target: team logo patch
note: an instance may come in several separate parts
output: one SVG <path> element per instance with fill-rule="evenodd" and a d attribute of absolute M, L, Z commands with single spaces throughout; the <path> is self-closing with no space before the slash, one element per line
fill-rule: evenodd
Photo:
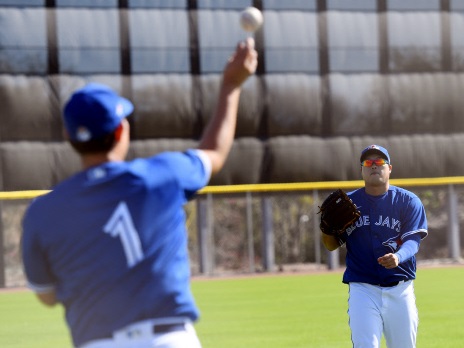
<path fill-rule="evenodd" d="M 78 128 L 76 132 L 76 137 L 78 141 L 85 142 L 90 140 L 91 138 L 91 132 L 85 127 L 82 126 Z"/>
<path fill-rule="evenodd" d="M 391 252 L 396 252 L 400 247 L 403 244 L 400 237 L 400 234 L 396 235 L 398 236 L 393 237 L 382 243 L 382 245 L 383 245 L 390 248 L 393 251 Z"/>
<path fill-rule="evenodd" d="M 124 113 L 124 108 L 122 104 L 120 103 L 119 102 L 116 106 L 116 114 L 118 117 L 122 117 Z"/>

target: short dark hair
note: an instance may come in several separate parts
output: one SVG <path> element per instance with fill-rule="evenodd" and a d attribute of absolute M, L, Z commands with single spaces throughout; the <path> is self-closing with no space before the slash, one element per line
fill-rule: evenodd
<path fill-rule="evenodd" d="M 82 142 L 70 140 L 69 141 L 72 147 L 81 155 L 98 153 L 107 152 L 111 150 L 115 143 L 115 132 L 112 132 L 101 137 L 89 140 L 90 141 Z"/>

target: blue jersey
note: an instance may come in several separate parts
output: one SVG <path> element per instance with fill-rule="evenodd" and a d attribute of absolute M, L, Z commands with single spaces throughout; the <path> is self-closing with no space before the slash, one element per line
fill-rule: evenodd
<path fill-rule="evenodd" d="M 37 292 L 54 289 L 58 299 L 66 308 L 66 318 L 75 346 L 91 340 L 109 336 L 112 332 L 134 322 L 146 319 L 168 317 L 185 317 L 195 321 L 199 314 L 189 287 L 190 273 L 184 205 L 200 189 L 207 185 L 211 172 L 211 163 L 201 151 L 190 150 L 184 153 L 168 152 L 146 159 L 138 159 L 128 162 L 109 162 L 77 174 L 58 185 L 48 194 L 37 198 L 29 207 L 23 220 L 23 258 L 26 276 L 30 287 Z"/>
<path fill-rule="evenodd" d="M 416 279 L 416 261 L 415 256 L 392 269 L 388 269 L 378 264 L 377 259 L 388 253 L 395 253 L 406 240 L 412 239 L 418 242 L 427 236 L 427 222 L 425 210 L 419 198 L 411 192 L 391 185 L 385 194 L 378 196 L 368 195 L 363 187 L 347 194 L 357 206 L 361 214 L 357 222 L 347 229 L 342 235 L 342 240 L 346 242 L 347 253 L 346 258 L 346 268 L 343 278 L 343 283 L 356 282 L 361 282 L 373 284 L 385 284 L 403 280 Z"/>

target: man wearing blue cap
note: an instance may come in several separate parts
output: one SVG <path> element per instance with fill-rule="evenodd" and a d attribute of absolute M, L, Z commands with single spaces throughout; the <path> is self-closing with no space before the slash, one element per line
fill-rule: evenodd
<path fill-rule="evenodd" d="M 198 147 L 184 152 L 165 152 L 150 158 L 125 161 L 129 146 L 129 124 L 126 118 L 133 110 L 133 104 L 104 85 L 90 84 L 75 92 L 64 107 L 64 123 L 71 144 L 81 157 L 83 170 L 59 184 L 49 193 L 36 199 L 29 207 L 23 220 L 23 235 L 22 246 L 24 267 L 29 286 L 43 303 L 50 306 L 60 303 L 65 307 L 67 323 L 75 346 L 89 348 L 142 348 L 146 347 L 169 348 L 197 348 L 201 346 L 192 324 L 198 319 L 199 313 L 190 290 L 190 273 L 184 205 L 199 190 L 208 184 L 210 177 L 222 168 L 233 143 L 241 86 L 256 69 L 257 59 L 253 38 L 240 43 L 224 69 L 217 107 L 214 115 L 204 131 Z"/>
<path fill-rule="evenodd" d="M 418 251 L 421 240 L 427 236 L 427 221 L 424 207 L 419 198 L 413 193 L 404 189 L 390 185 L 389 180 L 392 169 L 389 153 L 384 147 L 377 145 L 370 145 L 362 151 L 360 159 L 362 177 L 365 183 L 364 187 L 348 193 L 348 195 L 361 213 L 360 218 L 340 235 L 335 237 L 322 233 L 322 240 L 328 250 L 334 250 L 342 245 L 346 245 L 346 269 L 343 276 L 343 282 L 349 285 L 348 313 L 353 347 L 378 348 L 384 334 L 388 348 L 411 348 L 416 346 L 418 315 L 415 299 L 413 281 L 416 277 L 416 262 L 415 255 Z"/>

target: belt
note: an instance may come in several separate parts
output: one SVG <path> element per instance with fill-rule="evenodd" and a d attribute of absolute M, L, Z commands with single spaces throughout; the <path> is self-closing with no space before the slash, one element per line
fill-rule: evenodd
<path fill-rule="evenodd" d="M 412 279 L 407 279 L 405 280 L 404 280 L 388 283 L 374 284 L 381 287 L 389 288 L 390 287 L 394 287 L 400 284 L 405 283 L 411 280 Z"/>
<path fill-rule="evenodd" d="M 177 331 L 181 331 L 185 330 L 185 323 L 180 324 L 178 323 L 176 324 L 161 324 L 153 325 L 153 333 L 156 334 L 173 332 Z"/>
<path fill-rule="evenodd" d="M 397 282 L 384 283 L 378 284 L 378 286 L 383 287 L 393 287 L 397 286 L 400 282 L 401 281 L 395 281 Z"/>
<path fill-rule="evenodd" d="M 374 286 L 376 286 L 384 288 L 389 288 L 394 287 L 400 284 L 410 281 L 410 279 L 408 280 L 404 280 L 392 282 L 386 283 L 376 283 L 360 282 L 363 283 L 368 284 Z M 359 283 L 357 282 L 352 282 L 355 283 Z M 350 281 L 348 284 L 351 283 Z"/>
<path fill-rule="evenodd" d="M 116 333 L 119 337 L 122 332 L 124 336 L 129 337 L 135 337 L 140 336 L 141 332 L 145 332 L 145 334 L 163 334 L 173 332 L 186 330 L 186 326 L 187 322 L 179 322 L 175 323 L 152 323 L 154 324 L 149 323 L 143 324 L 144 328 L 143 328 L 137 323 L 133 324 L 126 328 L 118 331 Z M 115 334 L 114 333 L 100 338 L 105 339 L 114 338 Z"/>
<path fill-rule="evenodd" d="M 189 322 L 184 322 L 186 323 L 158 324 L 144 325 L 145 331 L 143 332 L 141 331 L 137 332 L 137 328 L 130 329 L 126 329 L 123 333 L 117 333 L 89 341 L 84 344 L 79 346 L 80 348 L 84 348 L 109 346 L 113 347 L 116 342 L 126 342 L 130 341 L 134 339 L 136 340 L 143 337 L 147 337 L 151 335 L 157 334 L 161 334 L 179 331 L 188 330 L 186 326 L 190 325 Z"/>

